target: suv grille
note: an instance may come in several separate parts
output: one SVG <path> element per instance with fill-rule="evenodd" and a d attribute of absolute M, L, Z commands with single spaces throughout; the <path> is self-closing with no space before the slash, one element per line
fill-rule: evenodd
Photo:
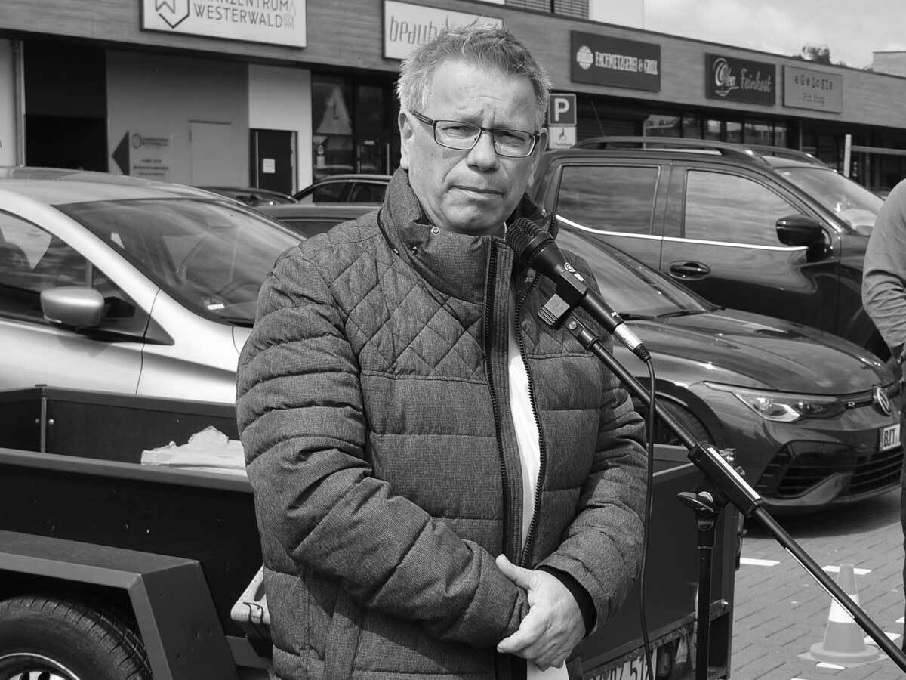
<path fill-rule="evenodd" d="M 770 463 L 756 486 L 756 490 L 769 497 L 784 498 L 794 498 L 802 495 L 818 484 L 837 474 L 851 474 L 850 478 L 838 498 L 858 497 L 863 494 L 891 487 L 898 484 L 903 463 L 903 451 L 902 447 L 883 452 L 875 452 L 871 455 L 855 455 L 849 450 L 819 442 L 800 441 L 791 443 L 780 450 Z"/>

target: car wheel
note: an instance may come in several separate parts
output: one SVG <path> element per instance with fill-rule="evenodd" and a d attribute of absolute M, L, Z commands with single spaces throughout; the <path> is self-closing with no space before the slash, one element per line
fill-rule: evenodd
<path fill-rule="evenodd" d="M 713 439 L 702 421 L 688 409 L 671 401 L 661 400 L 660 406 L 682 425 L 695 440 L 703 444 L 713 444 Z M 662 419 L 658 418 L 655 425 L 655 443 L 679 446 L 683 446 L 684 442 L 679 437 Z"/>
<path fill-rule="evenodd" d="M 142 643 L 132 627 L 107 612 L 92 608 L 83 603 L 39 596 L 19 596 L 0 602 L 0 680 L 18 680 L 22 678 L 39 678 L 43 680 L 151 680 L 152 675 Z"/>

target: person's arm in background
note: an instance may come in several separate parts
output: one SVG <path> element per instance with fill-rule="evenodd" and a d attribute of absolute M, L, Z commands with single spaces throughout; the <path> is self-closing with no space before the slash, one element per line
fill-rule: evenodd
<path fill-rule="evenodd" d="M 264 281 L 259 297 L 258 318 L 240 360 L 237 387 L 237 414 L 263 543 L 337 582 L 355 599 L 366 606 L 420 624 L 438 638 L 493 648 L 501 638 L 515 631 L 528 611 L 525 592 L 502 574 L 493 557 L 475 543 L 467 541 L 406 498 L 393 494 L 387 483 L 373 477 L 363 454 L 367 432 L 356 357 L 344 334 L 344 319 L 318 266 L 296 248 L 279 259 L 272 274 Z"/>
<path fill-rule="evenodd" d="M 902 181 L 891 191 L 882 208 L 870 236 L 865 256 L 862 286 L 862 299 L 863 305 L 897 360 L 902 363 L 903 346 L 906 341 L 906 181 Z"/>

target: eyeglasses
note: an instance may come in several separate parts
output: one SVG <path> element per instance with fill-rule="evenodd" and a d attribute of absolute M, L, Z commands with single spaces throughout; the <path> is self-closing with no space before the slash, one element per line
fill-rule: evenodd
<path fill-rule="evenodd" d="M 427 117 L 415 111 L 410 111 L 411 115 L 424 124 L 432 126 L 434 140 L 438 145 L 448 148 L 459 150 L 471 150 L 476 146 L 483 132 L 487 132 L 492 136 L 494 150 L 500 157 L 523 158 L 531 155 L 540 137 L 539 134 L 518 130 L 491 128 L 485 128 L 468 122 L 449 120 L 435 120 Z"/>

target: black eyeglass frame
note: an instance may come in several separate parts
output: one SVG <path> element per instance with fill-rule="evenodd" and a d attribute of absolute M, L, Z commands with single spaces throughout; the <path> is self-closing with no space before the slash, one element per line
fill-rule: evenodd
<path fill-rule="evenodd" d="M 540 139 L 541 134 L 520 130 L 505 128 L 488 128 L 464 121 L 445 119 L 432 119 L 414 110 L 409 110 L 410 114 L 421 122 L 432 127 L 432 135 L 435 143 L 445 148 L 464 151 L 470 151 L 477 145 L 483 132 L 487 132 L 491 135 L 494 151 L 499 156 L 507 158 L 526 158 L 532 155 Z M 479 130 L 471 146 L 466 148 L 449 146 L 438 139 L 437 127 L 438 123 L 452 123 L 470 126 Z M 519 133 L 529 135 L 532 143 L 528 151 L 523 155 L 514 155 L 499 153 L 495 132 Z"/>

